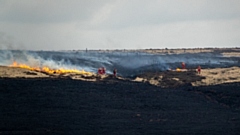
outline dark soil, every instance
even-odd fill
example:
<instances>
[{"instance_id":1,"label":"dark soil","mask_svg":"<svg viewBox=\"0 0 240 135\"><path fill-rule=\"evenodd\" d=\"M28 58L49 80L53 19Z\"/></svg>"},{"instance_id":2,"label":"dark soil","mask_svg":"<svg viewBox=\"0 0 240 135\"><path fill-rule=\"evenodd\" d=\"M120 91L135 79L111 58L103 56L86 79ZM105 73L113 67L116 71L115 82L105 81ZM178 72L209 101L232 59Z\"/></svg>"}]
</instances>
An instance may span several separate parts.
<instances>
[{"instance_id":1,"label":"dark soil","mask_svg":"<svg viewBox=\"0 0 240 135\"><path fill-rule=\"evenodd\" d=\"M145 83L141 83L111 79L95 82L87 82L68 79L26 79L22 78L14 79L0 78L0 134L83 134L81 135L91 134L95 135L100 134L121 134L130 134L134 135L139 134L175 134L179 135L196 134L203 135L207 134L224 135L236 135L240 133L240 84L238 83L220 85L205 87L181 86L181 87L165 89Z\"/></svg>"}]
</instances>

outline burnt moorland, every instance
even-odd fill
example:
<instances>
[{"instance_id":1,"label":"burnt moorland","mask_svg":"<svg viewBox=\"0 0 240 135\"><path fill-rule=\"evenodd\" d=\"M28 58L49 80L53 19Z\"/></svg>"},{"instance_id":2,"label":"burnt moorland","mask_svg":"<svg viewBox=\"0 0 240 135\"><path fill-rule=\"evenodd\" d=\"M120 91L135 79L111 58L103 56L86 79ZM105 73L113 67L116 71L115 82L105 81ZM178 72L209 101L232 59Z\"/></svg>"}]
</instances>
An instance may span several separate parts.
<instances>
[{"instance_id":1,"label":"burnt moorland","mask_svg":"<svg viewBox=\"0 0 240 135\"><path fill-rule=\"evenodd\" d=\"M240 83L233 83L209 86L194 87L189 85L181 85L169 88L163 88L152 85L148 83L135 82L113 78L109 78L94 82L83 81L66 78L36 78L32 79L20 78L0 78L0 120L0 134L133 134L200 134L214 134L218 135L223 134L240 134Z\"/></svg>"}]
</instances>

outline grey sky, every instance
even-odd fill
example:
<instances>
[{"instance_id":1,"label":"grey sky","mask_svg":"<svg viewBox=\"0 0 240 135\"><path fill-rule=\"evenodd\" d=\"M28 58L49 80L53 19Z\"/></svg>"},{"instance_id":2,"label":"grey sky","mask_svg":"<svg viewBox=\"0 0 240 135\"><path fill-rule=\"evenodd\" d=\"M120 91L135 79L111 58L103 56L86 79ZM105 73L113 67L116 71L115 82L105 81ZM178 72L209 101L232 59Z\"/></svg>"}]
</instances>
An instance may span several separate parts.
<instances>
[{"instance_id":1,"label":"grey sky","mask_svg":"<svg viewBox=\"0 0 240 135\"><path fill-rule=\"evenodd\" d=\"M10 48L15 49L40 50L65 50L94 49L134 49L157 48L184 48L207 47L240 47L240 0L0 0L0 49Z\"/></svg>"}]
</instances>

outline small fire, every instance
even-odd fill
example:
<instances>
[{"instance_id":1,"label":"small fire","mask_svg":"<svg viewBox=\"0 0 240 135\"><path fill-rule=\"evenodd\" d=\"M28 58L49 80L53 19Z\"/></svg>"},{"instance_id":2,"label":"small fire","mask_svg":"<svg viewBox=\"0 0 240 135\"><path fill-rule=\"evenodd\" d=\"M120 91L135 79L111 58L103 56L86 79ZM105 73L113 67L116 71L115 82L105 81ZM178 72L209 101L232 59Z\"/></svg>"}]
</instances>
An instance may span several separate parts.
<instances>
[{"instance_id":1,"label":"small fire","mask_svg":"<svg viewBox=\"0 0 240 135\"><path fill-rule=\"evenodd\" d=\"M181 69L180 68L176 68L176 71L181 72Z\"/></svg>"},{"instance_id":2,"label":"small fire","mask_svg":"<svg viewBox=\"0 0 240 135\"><path fill-rule=\"evenodd\" d=\"M81 74L88 75L92 75L92 73L91 72L87 72L83 70L71 69L62 69L64 68L58 69L52 69L48 67L44 66L45 67L32 67L25 64L20 64L15 61L14 61L12 65L9 66L11 67L15 67L22 68L34 71L40 72L44 72L50 74L59 74L72 73Z\"/></svg>"}]
</instances>

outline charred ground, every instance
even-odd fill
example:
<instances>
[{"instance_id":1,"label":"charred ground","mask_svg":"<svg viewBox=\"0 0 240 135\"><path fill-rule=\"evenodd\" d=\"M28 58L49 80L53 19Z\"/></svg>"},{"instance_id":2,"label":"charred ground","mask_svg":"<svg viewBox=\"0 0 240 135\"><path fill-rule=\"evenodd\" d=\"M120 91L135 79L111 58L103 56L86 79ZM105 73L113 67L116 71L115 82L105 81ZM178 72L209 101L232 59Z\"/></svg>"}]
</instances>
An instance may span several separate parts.
<instances>
[{"instance_id":1,"label":"charred ground","mask_svg":"<svg viewBox=\"0 0 240 135\"><path fill-rule=\"evenodd\" d=\"M162 88L151 85L147 83L131 82L131 81L108 78L104 80L95 82L88 82L63 78L59 79L55 78L37 78L33 79L17 78L13 79L5 78L0 78L0 117L1 121L0 126L0 133L3 134L202 134L238 134L240 131L240 103L239 99L240 93L240 83L225 84L205 87L195 87L183 85L173 88Z\"/></svg>"}]
</instances>

